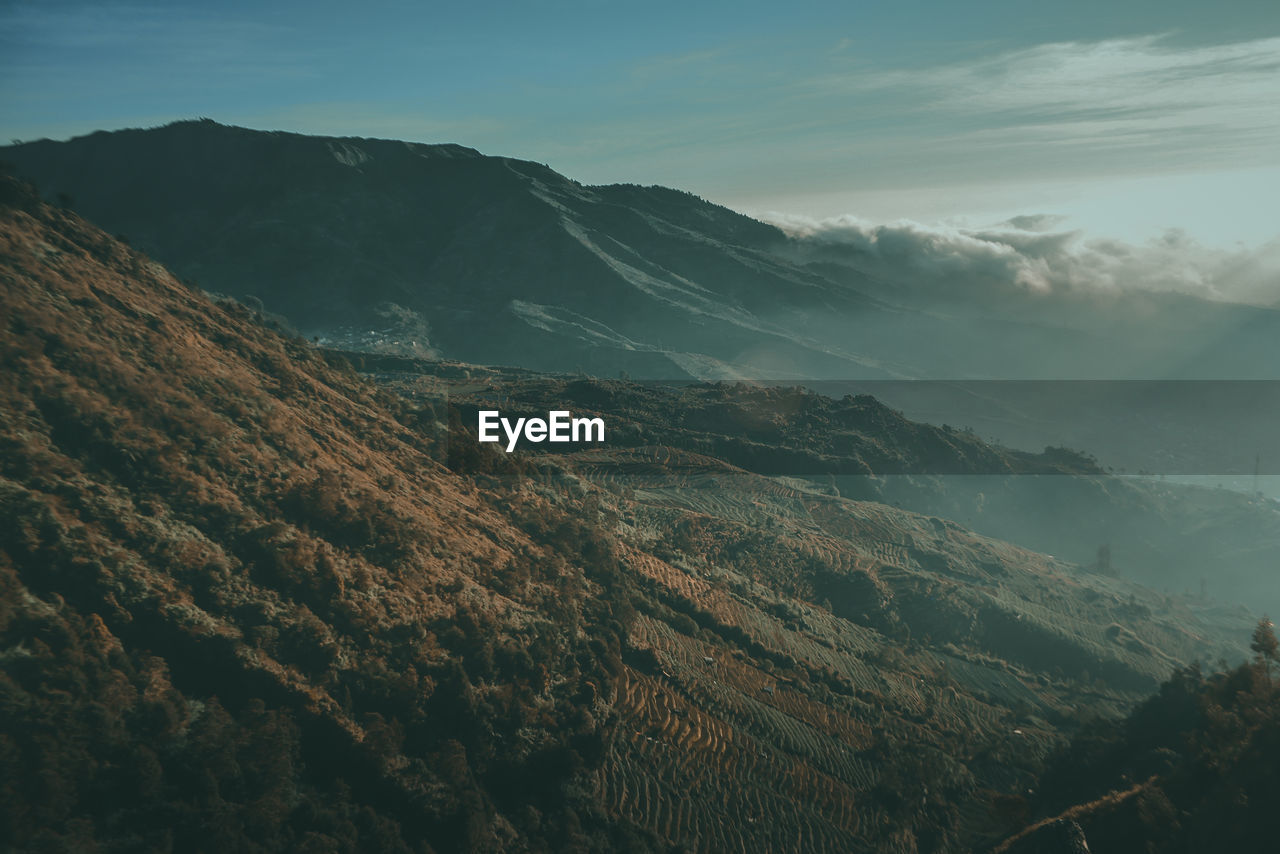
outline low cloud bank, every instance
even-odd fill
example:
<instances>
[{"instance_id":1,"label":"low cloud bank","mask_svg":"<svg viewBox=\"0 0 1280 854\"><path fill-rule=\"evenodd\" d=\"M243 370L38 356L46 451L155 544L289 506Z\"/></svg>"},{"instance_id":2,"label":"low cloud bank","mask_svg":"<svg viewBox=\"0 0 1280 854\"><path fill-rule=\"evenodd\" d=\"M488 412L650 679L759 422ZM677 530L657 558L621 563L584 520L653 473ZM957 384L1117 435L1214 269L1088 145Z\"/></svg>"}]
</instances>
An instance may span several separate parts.
<instances>
[{"instance_id":1,"label":"low cloud bank","mask_svg":"<svg viewBox=\"0 0 1280 854\"><path fill-rule=\"evenodd\" d=\"M968 300L1004 299L1027 294L1113 294L1129 291L1180 292L1204 298L1280 307L1280 237L1256 249L1225 250L1207 247L1179 229L1169 230L1142 245L1086 236L1082 231L1053 230L1062 219L1051 215L1023 215L987 229L932 227L908 221L875 225L851 216L820 220L772 213L765 218L793 237L793 249L805 260L825 260L847 264L891 287L902 289L906 294Z\"/></svg>"}]
</instances>

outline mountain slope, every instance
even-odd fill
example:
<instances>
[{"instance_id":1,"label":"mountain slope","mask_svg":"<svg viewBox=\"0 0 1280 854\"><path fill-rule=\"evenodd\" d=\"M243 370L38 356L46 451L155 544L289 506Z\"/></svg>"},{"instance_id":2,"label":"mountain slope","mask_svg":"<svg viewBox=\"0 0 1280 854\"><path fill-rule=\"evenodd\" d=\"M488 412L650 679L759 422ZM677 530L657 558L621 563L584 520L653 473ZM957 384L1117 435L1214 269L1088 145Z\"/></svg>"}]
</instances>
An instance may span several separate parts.
<instances>
[{"instance_id":1,"label":"mountain slope","mask_svg":"<svg viewBox=\"0 0 1280 854\"><path fill-rule=\"evenodd\" d=\"M684 194L658 188L582 186L536 163L483 156L461 146L427 146L380 140L319 138L225 127L209 122L182 122L157 130L94 134L67 145L40 142L5 149L3 156L43 186L72 193L78 211L115 232L121 232L186 277L214 290L257 297L301 328L340 334L344 327L385 327L376 307L388 301L426 316L436 344L458 359L569 369L583 362L597 368L639 368L655 376L688 376L686 352L734 364L753 349L765 348L794 374L887 375L828 342L816 343L767 319L782 306L848 313L874 309L874 303L773 257L763 249L784 239L778 230Z\"/></svg>"},{"instance_id":2,"label":"mountain slope","mask_svg":"<svg viewBox=\"0 0 1280 854\"><path fill-rule=\"evenodd\" d=\"M516 832L475 777L483 767L518 786L507 810L582 773L571 761L576 749L601 738L589 708L568 699L608 680L608 658L536 609L551 600L586 622L592 645L620 642L595 624L610 617L583 591L581 569L546 574L527 535L432 458L432 441L401 422L376 392L295 342L262 328L239 305L214 306L152 263L84 224L20 196L5 215L3 532L6 848L108 844L193 850L273 850L307 843L392 851L426 840L443 850L499 847ZM590 812L569 820L568 800L553 800L543 820L520 833L545 847L592 829ZM505 596L478 581L500 572L526 575L518 596Z\"/></svg>"},{"instance_id":3,"label":"mountain slope","mask_svg":"<svg viewBox=\"0 0 1280 854\"><path fill-rule=\"evenodd\" d=\"M974 534L947 522L746 472L721 460L662 447L611 448L550 459L491 454L445 427L458 414L430 399L387 394L236 302L213 303L145 257L12 182L0 182L3 304L0 385L0 838L9 850L118 848L204 850L807 850L960 851L1010 830L988 812L989 795L1024 788L1048 750L1083 717L1119 714L1173 668L1195 658L1241 655L1242 628L1205 625L1181 602Z\"/></svg>"},{"instance_id":4,"label":"mountain slope","mask_svg":"<svg viewBox=\"0 0 1280 854\"><path fill-rule=\"evenodd\" d=\"M1265 850L1272 846L1280 827L1275 811L1268 808L1280 794L1280 780L1275 769L1280 756L1280 719L1277 715L1277 690L1264 659L1206 677L1196 667L1180 671L1124 721L1095 725L1052 760L1032 808L1044 817L997 849L1008 854L1070 850L1052 847L1052 837L1069 826L1094 854L1135 851L1174 852Z\"/></svg>"}]
</instances>

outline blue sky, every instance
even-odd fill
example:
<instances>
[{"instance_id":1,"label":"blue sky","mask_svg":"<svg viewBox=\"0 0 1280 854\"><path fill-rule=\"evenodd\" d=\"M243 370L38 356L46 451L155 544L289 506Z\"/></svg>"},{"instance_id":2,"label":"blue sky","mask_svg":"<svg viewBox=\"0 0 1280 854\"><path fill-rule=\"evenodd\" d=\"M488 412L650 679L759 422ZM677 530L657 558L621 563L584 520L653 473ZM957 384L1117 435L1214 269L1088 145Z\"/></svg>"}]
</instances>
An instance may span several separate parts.
<instances>
[{"instance_id":1,"label":"blue sky","mask_svg":"<svg viewBox=\"0 0 1280 854\"><path fill-rule=\"evenodd\" d=\"M1019 2L773 3L610 2L434 3L148 3L18 2L0 1L0 139L65 138L103 128L155 125L196 116L265 129L457 142L491 153L537 160L586 183L633 182L680 187L746 212L815 219L849 215L874 223L901 218L978 227L1015 213L1053 213L1093 233L1139 242L1175 226L1216 247L1263 245L1280 233L1280 2L1082 1L1056 5Z\"/></svg>"}]
</instances>

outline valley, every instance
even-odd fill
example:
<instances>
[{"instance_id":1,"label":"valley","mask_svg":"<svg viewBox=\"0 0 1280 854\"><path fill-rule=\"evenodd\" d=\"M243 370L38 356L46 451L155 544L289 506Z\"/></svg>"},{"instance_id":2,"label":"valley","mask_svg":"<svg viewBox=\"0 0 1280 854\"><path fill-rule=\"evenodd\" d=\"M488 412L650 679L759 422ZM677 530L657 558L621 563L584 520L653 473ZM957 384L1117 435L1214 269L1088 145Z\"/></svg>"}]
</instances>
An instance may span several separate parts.
<instances>
[{"instance_id":1,"label":"valley","mask_svg":"<svg viewBox=\"0 0 1280 854\"><path fill-rule=\"evenodd\" d=\"M112 848L379 850L774 850L961 851L990 849L1024 827L1049 758L1086 724L1116 720L1190 662L1243 661L1257 614L1150 587L981 533L950 518L855 495L838 478L1000 472L1011 477L1102 477L1090 457L1061 449L1032 454L989 445L966 432L912 422L875 400L729 383L666 386L321 350L249 304L211 296L17 181L3 182L3 467L0 471L3 833L14 850ZM561 408L609 419L609 442L508 454L473 439L477 411L496 402L512 414Z\"/></svg>"}]
</instances>

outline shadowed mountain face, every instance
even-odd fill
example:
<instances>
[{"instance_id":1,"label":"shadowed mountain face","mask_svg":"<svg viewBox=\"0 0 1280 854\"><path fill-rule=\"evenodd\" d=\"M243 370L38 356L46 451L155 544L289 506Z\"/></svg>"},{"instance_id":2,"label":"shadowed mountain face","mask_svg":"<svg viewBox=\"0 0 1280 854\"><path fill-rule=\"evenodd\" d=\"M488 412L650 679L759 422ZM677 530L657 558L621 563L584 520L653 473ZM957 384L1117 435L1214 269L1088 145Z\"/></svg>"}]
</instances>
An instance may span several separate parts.
<instances>
[{"instance_id":1,"label":"shadowed mountain face","mask_svg":"<svg viewBox=\"0 0 1280 854\"><path fill-rule=\"evenodd\" d=\"M804 481L767 477L698 451L644 443L541 457L493 454L446 426L463 412L411 387L383 390L233 301L213 302L137 252L7 180L0 185L3 305L0 398L0 845L8 849L399 850L974 850L1019 827L1022 816L991 810L993 795L1025 792L1048 750L1084 718L1118 714L1191 659L1240 658L1251 621L1238 611L1214 612L902 509L851 499ZM918 448L958 455L951 465L1004 453L899 419L866 401L846 411L855 434L909 467ZM690 399L686 428L704 431L726 415L720 401Z\"/></svg>"},{"instance_id":2,"label":"shadowed mountain face","mask_svg":"<svg viewBox=\"0 0 1280 854\"><path fill-rule=\"evenodd\" d=\"M74 209L151 253L187 281L238 297L251 295L307 333L348 348L432 352L472 362L658 378L1101 377L1273 377L1280 358L1280 313L1169 294L1039 294L1017 288L998 299L967 297L965 287L922 291L911 287L909 266L896 272L854 249L790 238L777 229L673 189L630 186L585 187L536 163L483 155L459 146L257 132L205 121L142 131L101 132L64 143L44 141L5 147L0 154L48 195L69 194Z\"/></svg>"}]
</instances>

